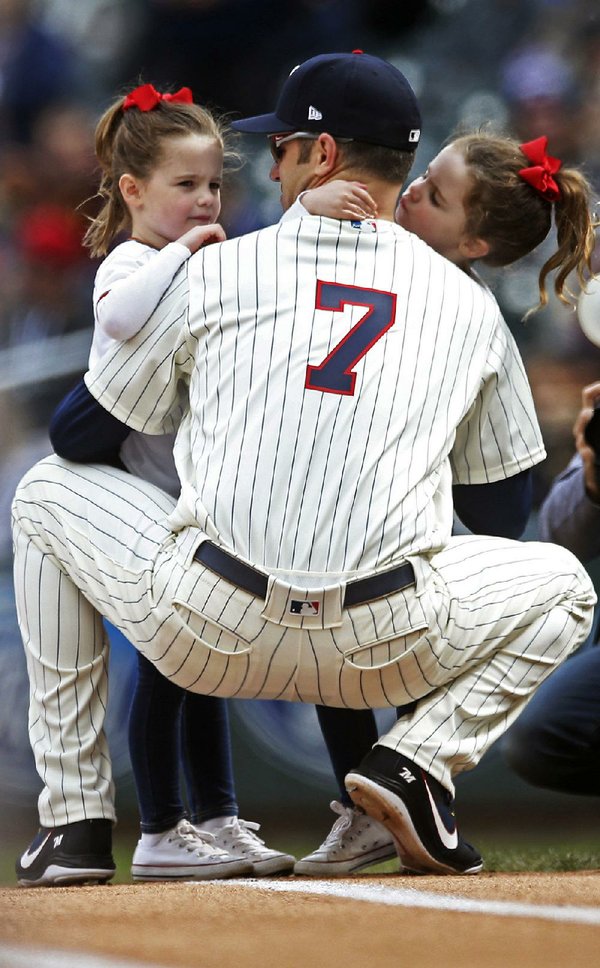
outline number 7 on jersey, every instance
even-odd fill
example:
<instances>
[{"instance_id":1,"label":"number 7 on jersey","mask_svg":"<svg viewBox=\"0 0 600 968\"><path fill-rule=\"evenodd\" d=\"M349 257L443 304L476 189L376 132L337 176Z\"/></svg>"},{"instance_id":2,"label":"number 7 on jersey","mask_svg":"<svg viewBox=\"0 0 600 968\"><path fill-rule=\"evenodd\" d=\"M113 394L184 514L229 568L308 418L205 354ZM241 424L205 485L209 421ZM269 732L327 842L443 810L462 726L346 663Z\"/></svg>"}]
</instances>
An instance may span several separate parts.
<instances>
[{"instance_id":1,"label":"number 7 on jersey","mask_svg":"<svg viewBox=\"0 0 600 968\"><path fill-rule=\"evenodd\" d=\"M314 390L345 395L354 395L356 376L354 368L359 361L395 322L396 295L392 293L366 288L317 280L316 308L338 312L343 311L346 305L358 305L367 307L367 311L349 331L332 349L320 365L307 365L305 387Z\"/></svg>"}]
</instances>

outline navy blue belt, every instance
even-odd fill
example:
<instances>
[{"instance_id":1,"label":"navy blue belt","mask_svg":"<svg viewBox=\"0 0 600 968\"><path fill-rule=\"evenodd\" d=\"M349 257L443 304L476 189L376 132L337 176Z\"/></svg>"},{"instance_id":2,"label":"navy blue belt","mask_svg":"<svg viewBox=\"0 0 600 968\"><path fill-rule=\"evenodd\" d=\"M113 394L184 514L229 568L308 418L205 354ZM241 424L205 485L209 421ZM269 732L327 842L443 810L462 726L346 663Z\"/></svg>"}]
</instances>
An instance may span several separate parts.
<instances>
[{"instance_id":1,"label":"navy blue belt","mask_svg":"<svg viewBox=\"0 0 600 968\"><path fill-rule=\"evenodd\" d=\"M262 599L266 598L268 583L267 575L242 562L209 541L205 541L196 550L194 558L231 583ZM348 607L365 603L403 589L415 583L413 566L407 562L400 566L362 579L348 582L345 589L344 606Z\"/></svg>"}]
</instances>

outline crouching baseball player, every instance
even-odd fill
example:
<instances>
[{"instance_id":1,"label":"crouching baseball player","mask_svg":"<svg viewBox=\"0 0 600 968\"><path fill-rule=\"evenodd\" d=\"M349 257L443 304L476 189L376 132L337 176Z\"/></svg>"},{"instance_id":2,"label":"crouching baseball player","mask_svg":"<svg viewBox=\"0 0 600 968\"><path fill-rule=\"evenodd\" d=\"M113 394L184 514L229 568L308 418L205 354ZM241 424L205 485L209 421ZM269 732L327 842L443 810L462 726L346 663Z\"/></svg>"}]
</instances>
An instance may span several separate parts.
<instances>
[{"instance_id":1,"label":"crouching baseball player","mask_svg":"<svg viewBox=\"0 0 600 968\"><path fill-rule=\"evenodd\" d=\"M502 486L504 505L526 515L528 470L545 456L530 391L516 347L490 292L392 221L395 204L418 145L421 116L405 76L383 60L356 52L316 56L291 71L274 113L237 122L239 129L268 135L275 155L270 177L280 184L284 210L305 190L339 177L363 182L377 205L378 219L353 222L307 215L198 251L181 269L148 322L85 377L88 390L115 420L147 433L178 430L174 454L183 489L177 504L154 486L105 465L80 465L55 455L37 464L22 480L14 500L15 586L31 684L30 737L43 787L39 802L41 830L16 867L22 885L108 880L113 875L110 834L115 817L109 755L102 727L107 691L107 645L100 616L105 615L168 677L188 690L220 696L279 699L353 708L397 706L416 700L413 713L393 726L346 781L354 801L391 831L404 868L439 873L476 873L482 856L459 835L453 812L453 775L473 766L513 720L542 681L588 634L595 597L590 579L573 555L558 546L479 536L452 537L452 484Z\"/></svg>"}]
</instances>

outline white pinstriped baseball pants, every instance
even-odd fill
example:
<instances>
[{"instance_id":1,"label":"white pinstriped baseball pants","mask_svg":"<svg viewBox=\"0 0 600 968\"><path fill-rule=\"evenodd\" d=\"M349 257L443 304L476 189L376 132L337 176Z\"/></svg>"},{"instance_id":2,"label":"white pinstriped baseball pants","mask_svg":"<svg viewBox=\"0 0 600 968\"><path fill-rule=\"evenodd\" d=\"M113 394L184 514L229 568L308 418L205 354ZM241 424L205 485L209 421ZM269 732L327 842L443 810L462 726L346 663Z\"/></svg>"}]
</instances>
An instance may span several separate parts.
<instances>
[{"instance_id":1,"label":"white pinstriped baseball pants","mask_svg":"<svg viewBox=\"0 0 600 968\"><path fill-rule=\"evenodd\" d=\"M30 738L43 788L39 801L40 823L50 827L91 817L115 818L110 760L103 729L108 683L108 647L100 616L105 615L167 676L191 691L244 698L275 698L360 708L394 706L419 698L414 715L398 722L380 742L401 750L452 790L452 775L471 767L512 722L537 686L587 635L596 598L588 575L572 554L552 544L524 543L485 537L454 537L445 550L429 559L414 558L417 586L353 608L342 609L343 587L338 583L326 589L291 589L311 601L321 593L320 619L275 612L290 593L290 585L271 580L267 603L237 588L193 559L193 552L205 535L191 528L174 535L165 524L174 501L152 486L111 468L70 464L52 456L37 464L21 481L13 503L16 600L30 678Z\"/></svg>"}]
</instances>

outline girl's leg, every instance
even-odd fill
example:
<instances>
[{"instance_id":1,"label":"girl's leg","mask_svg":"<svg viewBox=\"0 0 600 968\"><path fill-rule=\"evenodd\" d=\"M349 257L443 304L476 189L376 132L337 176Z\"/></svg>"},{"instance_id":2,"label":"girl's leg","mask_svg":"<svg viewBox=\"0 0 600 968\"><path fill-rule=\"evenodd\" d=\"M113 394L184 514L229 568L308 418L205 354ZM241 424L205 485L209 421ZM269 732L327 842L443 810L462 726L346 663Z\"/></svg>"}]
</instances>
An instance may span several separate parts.
<instances>
[{"instance_id":1,"label":"girl's leg","mask_svg":"<svg viewBox=\"0 0 600 968\"><path fill-rule=\"evenodd\" d=\"M261 825L239 819L233 774L227 701L216 697L187 693L183 706L182 733L183 757L192 823L213 835L215 844L233 858L251 865L251 872L256 876L286 873L293 869L295 858L288 854L268 847L257 834Z\"/></svg>"},{"instance_id":2,"label":"girl's leg","mask_svg":"<svg viewBox=\"0 0 600 968\"><path fill-rule=\"evenodd\" d=\"M175 826L186 814L180 791L180 731L181 711L185 695L185 691L163 676L148 659L138 652L138 677L131 705L129 721L129 749L140 812L142 832L153 834L162 832Z\"/></svg>"},{"instance_id":3,"label":"girl's leg","mask_svg":"<svg viewBox=\"0 0 600 968\"><path fill-rule=\"evenodd\" d=\"M374 712L370 709L360 710L316 705L316 710L319 723L340 792L340 800L346 807L352 807L352 802L345 788L344 779L356 766L378 740L378 733Z\"/></svg>"},{"instance_id":4,"label":"girl's leg","mask_svg":"<svg viewBox=\"0 0 600 968\"><path fill-rule=\"evenodd\" d=\"M297 874L308 876L345 876L377 863L397 857L392 837L379 823L353 809L353 803L345 788L344 778L378 741L378 733L376 719L372 709L360 710L316 705L316 712L340 792L339 802L332 802L331 807L337 817L331 830L321 845L298 861L294 869Z\"/></svg>"},{"instance_id":5,"label":"girl's leg","mask_svg":"<svg viewBox=\"0 0 600 968\"><path fill-rule=\"evenodd\" d=\"M202 826L204 821L220 817L233 817L238 815L238 811L233 774L229 721L226 699L189 693L184 696L181 729L183 760L192 823Z\"/></svg>"},{"instance_id":6,"label":"girl's leg","mask_svg":"<svg viewBox=\"0 0 600 968\"><path fill-rule=\"evenodd\" d=\"M344 779L378 741L378 730L374 712L370 709L360 710L316 705L315 707L322 735L328 751L334 773L340 792L340 801L344 806L353 807L352 802L345 788ZM415 701L396 708L398 719L411 713L417 705Z\"/></svg>"},{"instance_id":7,"label":"girl's leg","mask_svg":"<svg viewBox=\"0 0 600 968\"><path fill-rule=\"evenodd\" d=\"M248 859L221 850L213 839L201 833L189 822L181 795L180 770L182 756L181 741L182 712L188 693L162 675L142 654L138 653L138 681L131 708L129 734L131 759L139 803L142 835L134 853L131 870L134 880L163 880L186 877L193 879L219 878L253 873L253 866ZM196 780L200 786L203 777L204 751L211 748L209 740L201 732L198 743L200 771Z\"/></svg>"}]
</instances>

